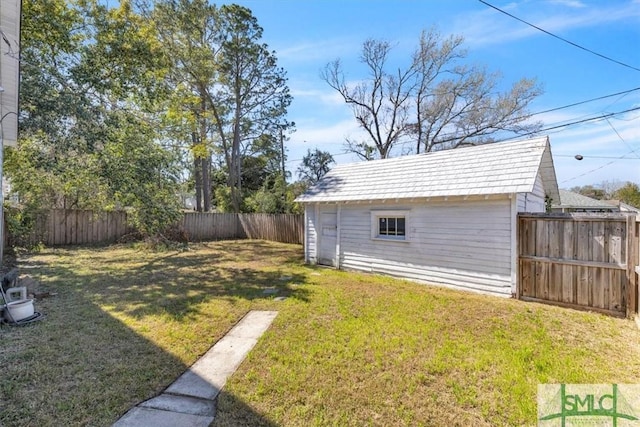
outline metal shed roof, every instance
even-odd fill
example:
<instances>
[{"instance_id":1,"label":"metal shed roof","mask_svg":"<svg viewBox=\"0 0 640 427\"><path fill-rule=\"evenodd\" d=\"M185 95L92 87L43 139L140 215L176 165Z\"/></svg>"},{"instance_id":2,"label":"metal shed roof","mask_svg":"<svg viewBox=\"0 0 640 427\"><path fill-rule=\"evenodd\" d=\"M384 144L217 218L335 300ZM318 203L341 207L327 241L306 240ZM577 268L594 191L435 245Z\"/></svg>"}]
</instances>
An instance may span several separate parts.
<instances>
[{"instance_id":1,"label":"metal shed roof","mask_svg":"<svg viewBox=\"0 0 640 427\"><path fill-rule=\"evenodd\" d=\"M538 173L540 173L545 190L553 200L560 200L548 136L529 140L496 143L408 156L336 166L320 181L295 200L299 202L335 202L461 196L527 193L533 191Z\"/></svg>"}]
</instances>

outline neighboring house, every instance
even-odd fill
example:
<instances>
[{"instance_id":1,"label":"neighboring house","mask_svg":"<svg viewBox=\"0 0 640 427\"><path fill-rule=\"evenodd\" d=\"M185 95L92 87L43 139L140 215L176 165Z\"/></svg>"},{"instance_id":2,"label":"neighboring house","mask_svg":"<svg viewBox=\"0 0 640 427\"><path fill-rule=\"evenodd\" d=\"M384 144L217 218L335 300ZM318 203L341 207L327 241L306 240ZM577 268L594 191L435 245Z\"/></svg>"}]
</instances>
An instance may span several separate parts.
<instances>
[{"instance_id":1,"label":"neighboring house","mask_svg":"<svg viewBox=\"0 0 640 427\"><path fill-rule=\"evenodd\" d=\"M20 65L19 60L19 50L21 11L21 0L0 0L0 7L0 79L0 141L4 147L17 145L18 127L18 106L19 72Z\"/></svg>"},{"instance_id":2,"label":"neighboring house","mask_svg":"<svg viewBox=\"0 0 640 427\"><path fill-rule=\"evenodd\" d=\"M559 202L552 204L552 212L559 212L563 213L576 212L589 212L598 213L619 212L620 208L617 202L615 204L608 201L594 199L571 191L560 189L559 191L560 197Z\"/></svg>"},{"instance_id":3,"label":"neighboring house","mask_svg":"<svg viewBox=\"0 0 640 427\"><path fill-rule=\"evenodd\" d=\"M600 213L607 213L616 212L637 214L640 213L640 209L634 207L619 200L600 200L591 198L571 191L559 189L560 199L560 203L552 203L551 211L559 213L579 212Z\"/></svg>"},{"instance_id":4,"label":"neighboring house","mask_svg":"<svg viewBox=\"0 0 640 427\"><path fill-rule=\"evenodd\" d=\"M633 206L617 200L620 212L626 213L639 214L640 214L640 209Z\"/></svg>"},{"instance_id":5,"label":"neighboring house","mask_svg":"<svg viewBox=\"0 0 640 427\"><path fill-rule=\"evenodd\" d=\"M545 198L559 199L556 177L548 137L523 141L500 143L338 166L296 200L305 205L305 260L310 263L391 275L448 286L507 296L515 292L517 267L517 212L545 212Z\"/></svg>"}]
</instances>

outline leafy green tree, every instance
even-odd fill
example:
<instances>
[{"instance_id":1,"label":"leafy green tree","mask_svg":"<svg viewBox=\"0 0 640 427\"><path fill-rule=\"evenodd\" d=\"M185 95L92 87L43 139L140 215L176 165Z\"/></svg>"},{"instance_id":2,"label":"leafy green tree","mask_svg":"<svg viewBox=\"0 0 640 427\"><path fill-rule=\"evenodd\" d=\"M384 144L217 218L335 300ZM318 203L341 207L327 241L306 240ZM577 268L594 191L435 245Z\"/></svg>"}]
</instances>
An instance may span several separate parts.
<instances>
[{"instance_id":1,"label":"leafy green tree","mask_svg":"<svg viewBox=\"0 0 640 427\"><path fill-rule=\"evenodd\" d=\"M111 133L106 144L99 156L103 179L107 182L110 192L110 204L107 208L127 207L132 223L139 232L146 236L156 236L165 232L169 226L177 221L181 214L180 200L177 196L179 192L178 177L179 172L173 154L163 149L155 142L155 132L150 124L140 121L129 115L120 113L111 115L109 128Z\"/></svg>"},{"instance_id":2,"label":"leafy green tree","mask_svg":"<svg viewBox=\"0 0 640 427\"><path fill-rule=\"evenodd\" d=\"M161 39L173 64L168 79L176 89L167 119L176 131L170 136L178 141L190 142L196 166L194 174L197 195L204 190L205 210L207 210L206 195L212 185L207 176L211 167L211 156L218 156L227 175L228 190L215 189L218 210L223 206L237 212L241 211L245 194L243 190L245 157L264 154L264 141L269 141L275 148L278 141L276 137L282 128L293 127L283 118L291 101L284 71L278 67L275 55L266 45L261 43L262 29L249 9L235 5L227 5L217 8L202 0L164 0L157 3L151 15L156 23ZM277 150L269 150L274 156Z\"/></svg>"},{"instance_id":3,"label":"leafy green tree","mask_svg":"<svg viewBox=\"0 0 640 427\"><path fill-rule=\"evenodd\" d=\"M175 175L172 169L174 158L157 144L156 120L152 108L162 96L164 89L160 78L166 70L158 41L153 36L153 24L134 12L128 1L122 1L117 8L108 8L94 0L25 0L23 4L22 61L20 120L21 136L16 149L7 149L6 172L26 209L54 208L103 209L128 207L139 230L145 233L157 233L174 221L177 207Z\"/></svg>"},{"instance_id":4,"label":"leafy green tree","mask_svg":"<svg viewBox=\"0 0 640 427\"><path fill-rule=\"evenodd\" d=\"M369 77L356 84L347 83L341 60L329 62L320 76L340 94L351 109L359 125L369 135L366 141L347 140L347 148L367 160L374 158L374 152L380 159L389 157L393 149L408 143L413 144L416 153L459 147L463 145L492 142L496 136L505 132L518 135L531 133L540 129L542 124L529 122L528 106L542 91L534 79L521 79L505 92L500 92L500 75L475 66L469 66L461 63L467 54L462 47L463 39L459 36L442 37L436 30L424 31L407 66L392 69L388 61L393 45L386 41L370 39L363 43L360 60L367 70Z\"/></svg>"},{"instance_id":5,"label":"leafy green tree","mask_svg":"<svg viewBox=\"0 0 640 427\"><path fill-rule=\"evenodd\" d=\"M256 142L264 142L263 135L278 135L283 129L292 128L294 124L284 121L291 100L284 70L277 66L277 59L274 52L269 50L266 44L261 43L263 31L249 9L236 5L224 6L220 8L221 53L219 67L220 73L219 90L211 96L210 100L216 124L216 138L220 143L228 174L228 185L230 189L233 209L239 212L242 195L242 159L245 153L251 152ZM277 138L268 139L275 143Z\"/></svg>"},{"instance_id":6,"label":"leafy green tree","mask_svg":"<svg viewBox=\"0 0 640 427\"><path fill-rule=\"evenodd\" d=\"M608 195L604 189L591 185L586 185L584 186L578 186L571 188L570 192L571 191L582 195L588 197L598 200L604 200L609 198Z\"/></svg>"},{"instance_id":7,"label":"leafy green tree","mask_svg":"<svg viewBox=\"0 0 640 427\"><path fill-rule=\"evenodd\" d=\"M640 208L640 188L637 183L627 182L613 193L613 198L621 201L637 208Z\"/></svg>"},{"instance_id":8,"label":"leafy green tree","mask_svg":"<svg viewBox=\"0 0 640 427\"><path fill-rule=\"evenodd\" d=\"M168 102L164 119L167 137L178 144L188 147L193 166L192 170L196 196L196 211L209 211L211 207L211 158L214 147L212 136L215 119L213 115L209 92L214 89L219 78L218 65L220 50L219 18L218 9L204 0L166 0L157 2L149 14L154 23L159 37L171 66L166 76L166 81L172 92Z\"/></svg>"},{"instance_id":9,"label":"leafy green tree","mask_svg":"<svg viewBox=\"0 0 640 427\"><path fill-rule=\"evenodd\" d=\"M330 170L331 166L335 162L332 155L328 152L320 150L316 148L313 152L309 148L306 155L303 158L301 164L298 168L297 173L300 179L307 184L310 185L314 184L318 181Z\"/></svg>"}]
</instances>

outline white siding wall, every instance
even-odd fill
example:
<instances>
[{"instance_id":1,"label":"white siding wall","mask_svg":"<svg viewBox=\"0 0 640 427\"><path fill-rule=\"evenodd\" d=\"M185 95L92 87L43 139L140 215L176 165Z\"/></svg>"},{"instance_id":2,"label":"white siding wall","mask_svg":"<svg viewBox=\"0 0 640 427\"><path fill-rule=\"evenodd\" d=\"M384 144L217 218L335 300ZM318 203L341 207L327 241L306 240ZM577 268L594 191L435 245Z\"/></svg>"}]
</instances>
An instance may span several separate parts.
<instances>
[{"instance_id":1,"label":"white siding wall","mask_svg":"<svg viewBox=\"0 0 640 427\"><path fill-rule=\"evenodd\" d=\"M541 212L545 212L545 192L542 179L540 173L538 173L532 193L519 193L517 197L517 208L518 212L526 212L530 213Z\"/></svg>"},{"instance_id":2,"label":"white siding wall","mask_svg":"<svg viewBox=\"0 0 640 427\"><path fill-rule=\"evenodd\" d=\"M317 263L317 240L316 217L316 204L305 204L305 258L308 262L313 264Z\"/></svg>"},{"instance_id":3,"label":"white siding wall","mask_svg":"<svg viewBox=\"0 0 640 427\"><path fill-rule=\"evenodd\" d=\"M415 204L351 204L342 206L340 225L340 265L344 268L386 274L459 288L511 296L511 201L506 198L498 200L444 202L434 202ZM407 226L408 242L371 240L371 210L410 209Z\"/></svg>"}]
</instances>

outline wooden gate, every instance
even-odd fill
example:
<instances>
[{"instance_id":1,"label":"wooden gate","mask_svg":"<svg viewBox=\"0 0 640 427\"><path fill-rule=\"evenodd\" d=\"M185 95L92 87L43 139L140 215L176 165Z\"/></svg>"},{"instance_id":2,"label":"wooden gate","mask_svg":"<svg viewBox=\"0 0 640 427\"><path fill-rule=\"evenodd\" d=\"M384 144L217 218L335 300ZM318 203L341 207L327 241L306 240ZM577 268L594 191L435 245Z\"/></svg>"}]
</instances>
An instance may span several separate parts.
<instances>
[{"instance_id":1,"label":"wooden gate","mask_svg":"<svg viewBox=\"0 0 640 427\"><path fill-rule=\"evenodd\" d=\"M622 215L556 214L519 214L518 219L519 263L517 295L520 299L543 302L602 312L619 316L627 316L637 312L637 277L635 268L638 264L638 230L635 216Z\"/></svg>"}]
</instances>

